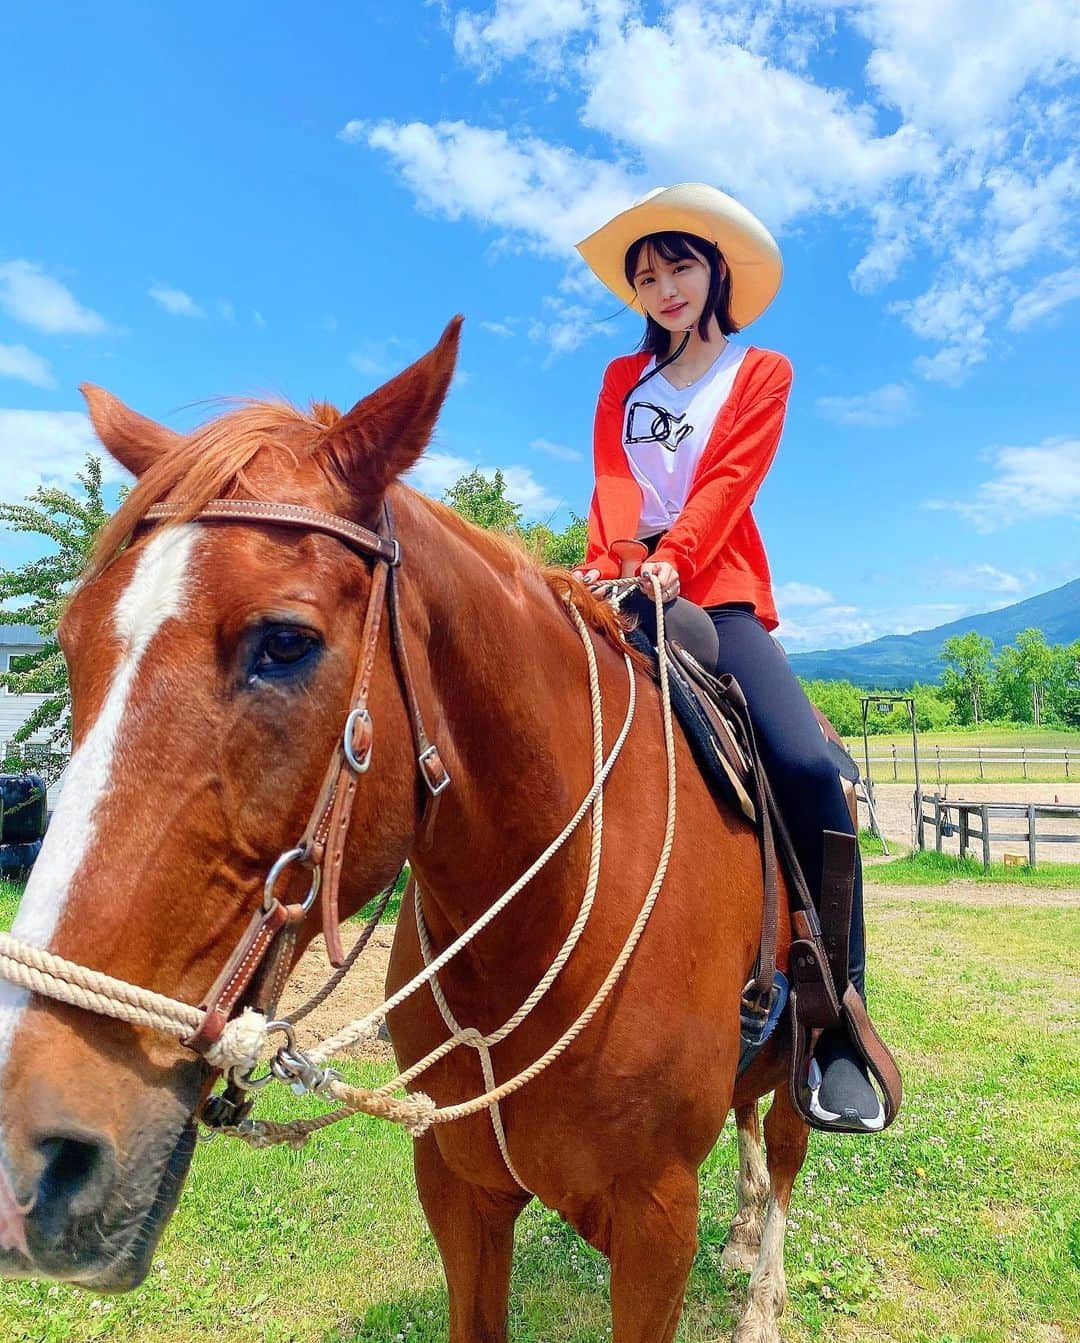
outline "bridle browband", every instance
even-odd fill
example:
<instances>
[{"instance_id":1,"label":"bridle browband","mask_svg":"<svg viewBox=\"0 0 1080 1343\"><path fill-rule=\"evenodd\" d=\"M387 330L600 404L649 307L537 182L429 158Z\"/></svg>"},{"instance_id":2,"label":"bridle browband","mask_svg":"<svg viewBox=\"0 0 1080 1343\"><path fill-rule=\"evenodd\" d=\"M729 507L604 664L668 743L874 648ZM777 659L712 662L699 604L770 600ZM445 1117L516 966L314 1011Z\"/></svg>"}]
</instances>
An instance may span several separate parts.
<instances>
[{"instance_id":1,"label":"bridle browband","mask_svg":"<svg viewBox=\"0 0 1080 1343\"><path fill-rule=\"evenodd\" d=\"M393 657L410 721L419 772L427 793L419 829L421 845L429 844L441 796L451 781L437 748L428 738L409 662L401 623L396 576L402 554L385 501L376 531L348 519L302 505L235 499L214 499L190 515L183 503L157 503L146 510L139 525L175 519L204 523L242 523L281 526L333 536L372 561L372 584L364 619L360 652L343 729L326 769L313 810L298 844L279 855L266 876L261 908L252 917L224 967L199 1006L202 1022L184 1044L204 1054L220 1037L233 1012L259 974L259 999L273 1010L288 974L300 926L321 895L322 929L331 963L337 968L345 961L339 927L339 890L350 823L360 777L370 769L375 729L368 704L384 608L388 608ZM274 892L280 876L294 862L311 870L310 887L302 902L284 903Z\"/></svg>"}]
</instances>

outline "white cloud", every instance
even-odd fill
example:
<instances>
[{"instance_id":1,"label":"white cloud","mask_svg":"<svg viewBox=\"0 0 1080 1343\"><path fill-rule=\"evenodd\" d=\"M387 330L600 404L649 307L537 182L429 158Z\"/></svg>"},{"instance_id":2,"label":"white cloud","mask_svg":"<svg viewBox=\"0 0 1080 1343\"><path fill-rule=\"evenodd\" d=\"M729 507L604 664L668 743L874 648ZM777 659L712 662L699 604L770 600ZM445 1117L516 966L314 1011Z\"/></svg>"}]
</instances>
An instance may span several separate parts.
<instances>
[{"instance_id":1,"label":"white cloud","mask_svg":"<svg viewBox=\"0 0 1080 1343\"><path fill-rule=\"evenodd\" d=\"M445 492L463 476L475 469L476 463L456 455L429 449L421 457L410 473L405 478L407 482L422 492L434 498L441 499Z\"/></svg>"},{"instance_id":2,"label":"white cloud","mask_svg":"<svg viewBox=\"0 0 1080 1343\"><path fill-rule=\"evenodd\" d=\"M535 477L529 468L519 465L496 467L483 466L459 455L437 451L429 451L424 453L413 469L405 478L407 482L431 497L441 499L445 492L463 476L477 469L487 478L492 478L497 468L502 471L506 484L506 494L509 499L522 506L525 521L545 520L561 506L564 501L552 495Z\"/></svg>"},{"instance_id":3,"label":"white cloud","mask_svg":"<svg viewBox=\"0 0 1080 1343\"><path fill-rule=\"evenodd\" d=\"M507 497L521 505L525 521L546 520L565 503L564 499L553 495L542 483L538 481L528 467L511 465L502 468L507 488ZM493 473L493 469L482 468L482 474L489 475Z\"/></svg>"},{"instance_id":4,"label":"white cloud","mask_svg":"<svg viewBox=\"0 0 1080 1343\"><path fill-rule=\"evenodd\" d=\"M103 478L108 481L122 481L131 479L103 450L85 413L70 411L39 411L0 409L0 459L5 463L0 478L0 497L9 502L20 502L31 492L43 484L69 485L84 464L87 453L94 453L102 460Z\"/></svg>"},{"instance_id":5,"label":"white cloud","mask_svg":"<svg viewBox=\"0 0 1080 1343\"><path fill-rule=\"evenodd\" d=\"M1065 148L1076 140L1076 112L1062 84L1080 56L1080 10L1055 0L717 0L669 0L655 15L630 0L498 0L487 8L460 7L449 15L460 57L484 69L524 59L548 89L556 78L579 97L579 121L591 135L587 153L539 137L457 123L349 123L341 135L387 154L422 209L494 229L500 242L570 259L572 244L656 182L706 178L734 192L779 232L813 217L849 215L865 234L850 280L860 294L907 282L891 308L929 347L915 367L926 378L956 384L991 353L990 330L1007 312L1020 330L1058 306L1046 272L1075 257L1075 200L1080 189L1080 168ZM835 85L837 35L867 49L865 80ZM592 282L578 297L595 303L601 294Z\"/></svg>"},{"instance_id":6,"label":"white cloud","mask_svg":"<svg viewBox=\"0 0 1080 1343\"><path fill-rule=\"evenodd\" d=\"M106 330L105 320L98 314L80 304L63 284L45 273L41 265L22 259L0 264L0 308L15 320L49 333L97 334Z\"/></svg>"},{"instance_id":7,"label":"white cloud","mask_svg":"<svg viewBox=\"0 0 1080 1343\"><path fill-rule=\"evenodd\" d=\"M929 500L925 506L932 509L954 511L967 519L981 532L991 532L1016 522L1039 518L1080 516L1080 439L1061 436L1046 439L1038 446L998 448L994 452L994 477L978 485L973 498L966 500Z\"/></svg>"},{"instance_id":8,"label":"white cloud","mask_svg":"<svg viewBox=\"0 0 1080 1343\"><path fill-rule=\"evenodd\" d=\"M1074 5L1054 0L856 0L824 0L825 5L848 10L857 27L873 45L867 64L867 75L887 103L897 108L906 119L934 130L954 145L982 144L1010 119L1017 96L1032 78L1056 84L1080 53L1080 22Z\"/></svg>"},{"instance_id":9,"label":"white cloud","mask_svg":"<svg viewBox=\"0 0 1080 1343\"><path fill-rule=\"evenodd\" d=\"M593 311L579 303L568 302L559 295L545 296L542 300L543 315L530 322L528 335L532 341L549 346L549 353L545 366L561 355L573 352L594 336L615 335L615 330Z\"/></svg>"},{"instance_id":10,"label":"white cloud","mask_svg":"<svg viewBox=\"0 0 1080 1343\"><path fill-rule=\"evenodd\" d=\"M595 17L593 5L584 0L507 0L501 0L489 12L479 15L472 11L457 14L453 32L455 49L461 58L479 66L491 64L495 55L501 58L512 58L538 48L549 57L557 55L560 45L568 35L586 28Z\"/></svg>"},{"instance_id":11,"label":"white cloud","mask_svg":"<svg viewBox=\"0 0 1080 1343\"><path fill-rule=\"evenodd\" d=\"M920 603L894 609L866 609L850 605L823 606L801 614L797 620L782 619L776 635L789 652L844 648L870 641L886 635L906 634L935 627L959 618L973 609L960 603Z\"/></svg>"},{"instance_id":12,"label":"white cloud","mask_svg":"<svg viewBox=\"0 0 1080 1343\"><path fill-rule=\"evenodd\" d=\"M510 326L504 322L495 322L482 320L479 324L482 329L502 338L507 338L511 337L513 333Z\"/></svg>"},{"instance_id":13,"label":"white cloud","mask_svg":"<svg viewBox=\"0 0 1080 1343\"><path fill-rule=\"evenodd\" d=\"M990 325L1000 314L1004 305L1001 289L967 278L943 277L915 299L894 302L890 307L921 339L941 342L942 348L932 356L918 356L915 367L925 378L955 386L962 382L971 368L985 359L990 347Z\"/></svg>"},{"instance_id":14,"label":"white cloud","mask_svg":"<svg viewBox=\"0 0 1080 1343\"><path fill-rule=\"evenodd\" d=\"M851 102L844 90L823 87L798 71L787 69L767 50L756 49L752 30L733 28L728 8L709 9L683 0L654 25L633 21L602 34L587 54L583 67L587 93L581 119L646 160L652 178L662 181L709 180L730 190L777 230L805 211L832 211L872 199L891 181L932 172L937 158L931 141L911 124L886 134L878 134L873 109ZM702 97L702 89L723 90L722 96Z\"/></svg>"},{"instance_id":15,"label":"white cloud","mask_svg":"<svg viewBox=\"0 0 1080 1343\"><path fill-rule=\"evenodd\" d=\"M873 239L868 249L853 269L849 277L854 289L861 294L871 294L894 280L911 253L915 242L917 231L911 210L898 202L882 199L870 207L869 214L873 222Z\"/></svg>"},{"instance_id":16,"label":"white cloud","mask_svg":"<svg viewBox=\"0 0 1080 1343\"><path fill-rule=\"evenodd\" d=\"M969 587L1000 594L1017 595L1031 590L1038 578L1032 571L1026 570L1016 574L1008 573L988 563L968 565L964 568L940 571L936 576L937 581L946 586Z\"/></svg>"},{"instance_id":17,"label":"white cloud","mask_svg":"<svg viewBox=\"0 0 1080 1343\"><path fill-rule=\"evenodd\" d=\"M514 139L505 131L484 129L460 121L404 124L385 121L375 124L352 122L344 128L341 137L387 153L422 209L456 220L467 218L483 226L522 236L527 246L541 253L563 255L600 220L624 207L635 193L622 167L584 156L569 148L528 137Z\"/></svg>"},{"instance_id":18,"label":"white cloud","mask_svg":"<svg viewBox=\"0 0 1080 1343\"><path fill-rule=\"evenodd\" d=\"M1014 330L1024 330L1058 308L1080 297L1080 266L1074 266L1044 277L1029 289L1023 292L1014 304L1008 320L1008 326Z\"/></svg>"},{"instance_id":19,"label":"white cloud","mask_svg":"<svg viewBox=\"0 0 1080 1343\"><path fill-rule=\"evenodd\" d=\"M817 402L818 411L826 418L842 425L866 427L888 427L897 425L910 418L915 410L913 399L908 388L898 384L888 384L870 392L846 397L840 396L828 396L819 398Z\"/></svg>"},{"instance_id":20,"label":"white cloud","mask_svg":"<svg viewBox=\"0 0 1080 1343\"><path fill-rule=\"evenodd\" d=\"M260 310L253 310L252 315L252 321L254 326L258 328L266 328L267 322Z\"/></svg>"},{"instance_id":21,"label":"white cloud","mask_svg":"<svg viewBox=\"0 0 1080 1343\"><path fill-rule=\"evenodd\" d=\"M778 608L782 610L794 607L817 607L835 604L835 597L828 591L818 586L797 581L792 581L778 585L774 593Z\"/></svg>"},{"instance_id":22,"label":"white cloud","mask_svg":"<svg viewBox=\"0 0 1080 1343\"><path fill-rule=\"evenodd\" d=\"M7 345L0 345L0 377L7 377L21 380L41 388L49 388L55 386L55 381L49 361L20 344L11 346Z\"/></svg>"},{"instance_id":23,"label":"white cloud","mask_svg":"<svg viewBox=\"0 0 1080 1343\"><path fill-rule=\"evenodd\" d=\"M531 449L560 461L569 462L581 462L585 460L584 453L580 450L562 445L543 438L535 438L530 444Z\"/></svg>"},{"instance_id":24,"label":"white cloud","mask_svg":"<svg viewBox=\"0 0 1080 1343\"><path fill-rule=\"evenodd\" d=\"M169 314L191 318L200 318L206 316L204 311L187 292L157 282L148 291L150 297Z\"/></svg>"}]
</instances>

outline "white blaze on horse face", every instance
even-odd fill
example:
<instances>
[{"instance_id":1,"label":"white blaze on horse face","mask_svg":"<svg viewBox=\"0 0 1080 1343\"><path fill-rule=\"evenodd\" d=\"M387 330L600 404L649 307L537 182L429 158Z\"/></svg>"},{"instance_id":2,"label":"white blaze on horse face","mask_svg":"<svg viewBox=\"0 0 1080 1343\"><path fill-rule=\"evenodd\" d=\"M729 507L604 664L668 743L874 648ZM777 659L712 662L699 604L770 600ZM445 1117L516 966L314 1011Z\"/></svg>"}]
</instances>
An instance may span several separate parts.
<instances>
[{"instance_id":1,"label":"white blaze on horse face","mask_svg":"<svg viewBox=\"0 0 1080 1343\"><path fill-rule=\"evenodd\" d=\"M181 614L189 589L190 560L199 530L194 523L164 529L148 541L137 562L130 581L113 610L113 626L122 651L97 718L67 765L59 801L21 901L12 934L39 947L49 947L76 876L92 850L101 803L108 792L117 751L123 739L123 722L143 656L164 622ZM0 1071L5 1066L12 1039L29 992L0 979Z\"/></svg>"}]
</instances>

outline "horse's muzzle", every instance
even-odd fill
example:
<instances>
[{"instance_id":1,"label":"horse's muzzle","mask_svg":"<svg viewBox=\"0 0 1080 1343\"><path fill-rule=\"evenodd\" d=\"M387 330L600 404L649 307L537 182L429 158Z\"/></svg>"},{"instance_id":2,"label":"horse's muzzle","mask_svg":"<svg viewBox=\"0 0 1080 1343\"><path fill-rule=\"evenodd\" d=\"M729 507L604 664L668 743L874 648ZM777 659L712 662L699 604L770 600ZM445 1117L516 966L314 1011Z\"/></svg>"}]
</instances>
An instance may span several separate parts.
<instances>
[{"instance_id":1,"label":"horse's muzzle","mask_svg":"<svg viewBox=\"0 0 1080 1343\"><path fill-rule=\"evenodd\" d=\"M32 1151L33 1171L23 1171L23 1188L34 1186L24 1220L25 1254L16 1251L0 1260L0 1271L9 1276L54 1278L106 1292L126 1291L142 1283L150 1267L153 1251L178 1199L195 1144L195 1124L189 1120L178 1133L158 1134L151 1148L122 1163L111 1140L102 1135L59 1131L36 1134Z\"/></svg>"}]
</instances>

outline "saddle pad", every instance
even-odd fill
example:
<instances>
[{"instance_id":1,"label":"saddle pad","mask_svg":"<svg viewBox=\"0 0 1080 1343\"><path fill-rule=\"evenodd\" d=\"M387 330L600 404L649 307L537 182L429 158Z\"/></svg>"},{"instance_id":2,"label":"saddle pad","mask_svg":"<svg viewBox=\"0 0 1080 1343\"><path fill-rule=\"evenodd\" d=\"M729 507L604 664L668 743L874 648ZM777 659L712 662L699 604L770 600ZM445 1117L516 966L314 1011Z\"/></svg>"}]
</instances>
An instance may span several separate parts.
<instances>
[{"instance_id":1,"label":"saddle pad","mask_svg":"<svg viewBox=\"0 0 1080 1343\"><path fill-rule=\"evenodd\" d=\"M752 824L756 824L756 809L744 781L750 774L733 735L724 723L722 710L710 701L708 711L701 703L696 689L673 657L669 656L667 663L673 711L685 734L704 778L717 798L736 809ZM625 634L626 642L649 658L656 674L657 650L640 630L634 629Z\"/></svg>"}]
</instances>

